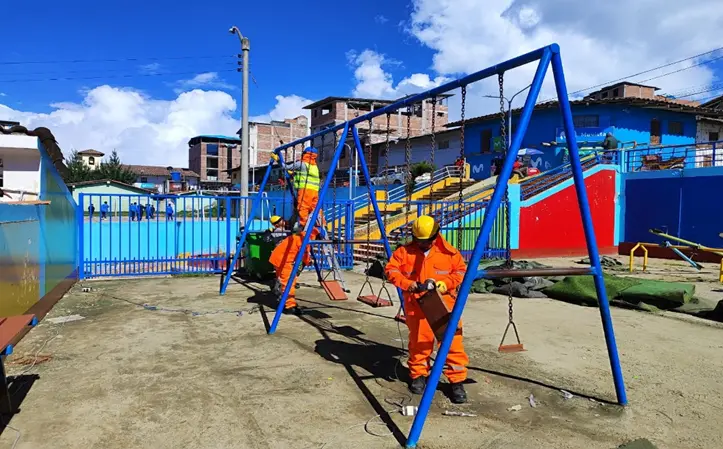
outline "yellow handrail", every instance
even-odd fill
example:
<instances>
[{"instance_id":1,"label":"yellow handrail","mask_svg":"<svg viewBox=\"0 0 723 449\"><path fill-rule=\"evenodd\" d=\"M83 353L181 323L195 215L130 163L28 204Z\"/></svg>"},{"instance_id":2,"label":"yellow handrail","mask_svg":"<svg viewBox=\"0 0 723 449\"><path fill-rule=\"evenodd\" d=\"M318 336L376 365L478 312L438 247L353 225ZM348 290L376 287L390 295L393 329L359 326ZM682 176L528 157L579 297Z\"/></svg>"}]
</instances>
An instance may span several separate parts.
<instances>
[{"instance_id":1,"label":"yellow handrail","mask_svg":"<svg viewBox=\"0 0 723 449\"><path fill-rule=\"evenodd\" d=\"M648 262L648 251L646 247L645 247L643 243L638 243L630 250L629 265L629 272L633 273L634 269L634 254L637 249L640 248L643 250L643 267L642 271L644 272L647 270Z\"/></svg>"}]
</instances>

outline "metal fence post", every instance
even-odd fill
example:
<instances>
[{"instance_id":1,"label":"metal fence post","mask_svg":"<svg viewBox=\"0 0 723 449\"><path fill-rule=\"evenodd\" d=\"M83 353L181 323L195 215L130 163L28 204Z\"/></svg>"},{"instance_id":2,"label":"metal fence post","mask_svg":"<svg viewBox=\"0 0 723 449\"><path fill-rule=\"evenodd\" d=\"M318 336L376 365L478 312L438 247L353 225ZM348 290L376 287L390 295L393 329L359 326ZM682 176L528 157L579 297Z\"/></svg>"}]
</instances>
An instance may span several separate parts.
<instances>
[{"instance_id":1,"label":"metal fence post","mask_svg":"<svg viewBox=\"0 0 723 449\"><path fill-rule=\"evenodd\" d=\"M83 207L85 194L81 192L79 195L78 205L76 207L76 217L78 229L77 230L78 242L76 266L79 280L83 280L85 278L84 261L84 211ZM92 226L92 216L89 216L89 226Z\"/></svg>"}]
</instances>

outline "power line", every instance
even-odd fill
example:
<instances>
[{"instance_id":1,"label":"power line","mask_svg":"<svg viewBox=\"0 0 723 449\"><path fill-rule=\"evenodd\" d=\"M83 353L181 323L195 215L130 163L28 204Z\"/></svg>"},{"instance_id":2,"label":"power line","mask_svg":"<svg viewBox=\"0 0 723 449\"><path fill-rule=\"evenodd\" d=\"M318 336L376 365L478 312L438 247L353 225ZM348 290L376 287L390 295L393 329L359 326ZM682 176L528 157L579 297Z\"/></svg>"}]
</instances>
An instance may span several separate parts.
<instances>
[{"instance_id":1,"label":"power line","mask_svg":"<svg viewBox=\"0 0 723 449\"><path fill-rule=\"evenodd\" d=\"M90 72L98 71L99 70L87 69L82 70L57 70L51 71L33 72L29 72L13 73L10 75L19 76L51 75L55 74L58 75L61 71L60 75L69 74L82 74L80 73L86 74ZM162 75L166 73L160 69L147 69L148 73L146 74L158 75ZM237 65L232 62L228 63L222 63L222 65L227 66ZM219 70L207 70L204 72L210 72L217 71ZM108 73L116 73L118 70L114 70ZM107 70L104 72L108 72Z\"/></svg>"},{"instance_id":2,"label":"power line","mask_svg":"<svg viewBox=\"0 0 723 449\"><path fill-rule=\"evenodd\" d=\"M635 82L641 83L646 82L657 79L687 70L707 64L719 60L723 59L723 55L718 57L714 58L694 64L690 66L686 67L650 78L640 81Z\"/></svg>"},{"instance_id":3,"label":"power line","mask_svg":"<svg viewBox=\"0 0 723 449\"><path fill-rule=\"evenodd\" d=\"M160 76L183 75L187 75L191 74L196 75L200 73L214 72L218 73L229 72L236 72L236 69L225 69L221 70L209 70L203 71L197 70L189 72L172 72L162 73L140 74L112 75L81 77L58 77L48 78L26 79L22 79L0 80L0 83L10 83L33 82L65 81L76 80L112 79L123 78L145 77Z\"/></svg>"},{"instance_id":4,"label":"power line","mask_svg":"<svg viewBox=\"0 0 723 449\"><path fill-rule=\"evenodd\" d=\"M235 55L224 54L226 55L200 56L161 57L146 57L124 58L94 59L55 60L53 61L0 61L0 65L13 65L36 64L50 64L83 63L106 62L147 61L181 60L202 59L236 58L236 55Z\"/></svg>"},{"instance_id":5,"label":"power line","mask_svg":"<svg viewBox=\"0 0 723 449\"><path fill-rule=\"evenodd\" d=\"M652 68L616 79L595 85L569 93L568 96L572 96L592 89L609 85L618 82L623 81L668 67L690 60L698 58L723 50L723 47L719 47L709 51L692 56ZM644 81L649 81L652 79L657 79L678 72L677 70L663 75L646 80ZM705 64L722 58L716 58L697 65ZM557 98L549 98L540 102L545 102L553 100Z\"/></svg>"}]
</instances>

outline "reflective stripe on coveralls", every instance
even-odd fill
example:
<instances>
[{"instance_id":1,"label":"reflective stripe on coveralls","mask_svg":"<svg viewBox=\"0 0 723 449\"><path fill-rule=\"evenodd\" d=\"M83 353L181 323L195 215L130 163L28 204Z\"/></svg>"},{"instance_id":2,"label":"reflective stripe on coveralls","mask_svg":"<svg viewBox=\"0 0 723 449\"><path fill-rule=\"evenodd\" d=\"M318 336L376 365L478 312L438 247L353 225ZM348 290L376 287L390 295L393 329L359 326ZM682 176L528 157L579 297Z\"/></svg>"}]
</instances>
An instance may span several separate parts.
<instances>
[{"instance_id":1,"label":"reflective stripe on coveralls","mask_svg":"<svg viewBox=\"0 0 723 449\"><path fill-rule=\"evenodd\" d=\"M274 266L278 280L281 285L281 290L284 290L289 280L293 270L294 263L302 244L303 238L303 234L294 234L287 237L279 243L270 255L269 262ZM289 293L285 306L285 308L296 307L295 292L295 285L292 284ZM310 252L308 246L302 262L304 266L310 265Z\"/></svg>"},{"instance_id":2,"label":"reflective stripe on coveralls","mask_svg":"<svg viewBox=\"0 0 723 449\"><path fill-rule=\"evenodd\" d=\"M414 282L421 283L430 278L436 281L443 281L448 287L447 293L440 295L451 310L456 299L456 289L461 283L466 271L466 265L460 253L441 236L437 236L426 257L414 242L404 246L395 251L385 269L385 274L390 282L403 290L406 320L409 331L409 358L408 363L411 379L429 375L429 361L434 348L435 336L417 301L421 294L407 291ZM460 327L452 342L446 362L444 373L452 384L466 380L469 360L463 346L462 325L460 321Z\"/></svg>"}]
</instances>

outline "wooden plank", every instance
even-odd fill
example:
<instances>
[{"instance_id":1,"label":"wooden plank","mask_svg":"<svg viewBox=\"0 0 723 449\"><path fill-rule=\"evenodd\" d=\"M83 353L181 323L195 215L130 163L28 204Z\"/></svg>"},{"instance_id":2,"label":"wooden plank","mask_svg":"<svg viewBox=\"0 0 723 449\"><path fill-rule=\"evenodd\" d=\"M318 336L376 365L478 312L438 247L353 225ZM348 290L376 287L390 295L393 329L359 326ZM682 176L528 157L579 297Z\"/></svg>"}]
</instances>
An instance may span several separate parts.
<instances>
[{"instance_id":1,"label":"wooden plank","mask_svg":"<svg viewBox=\"0 0 723 449\"><path fill-rule=\"evenodd\" d=\"M4 355L9 355L12 351L12 347L11 343L16 336L35 320L35 316L31 314L29 315L23 315L0 318L0 352ZM11 349L8 352L7 349Z\"/></svg>"},{"instance_id":2,"label":"wooden plank","mask_svg":"<svg viewBox=\"0 0 723 449\"><path fill-rule=\"evenodd\" d=\"M331 281L321 281L321 285L327 294L330 299L336 301L347 300L348 298L346 294L338 281L333 280Z\"/></svg>"}]
</instances>

